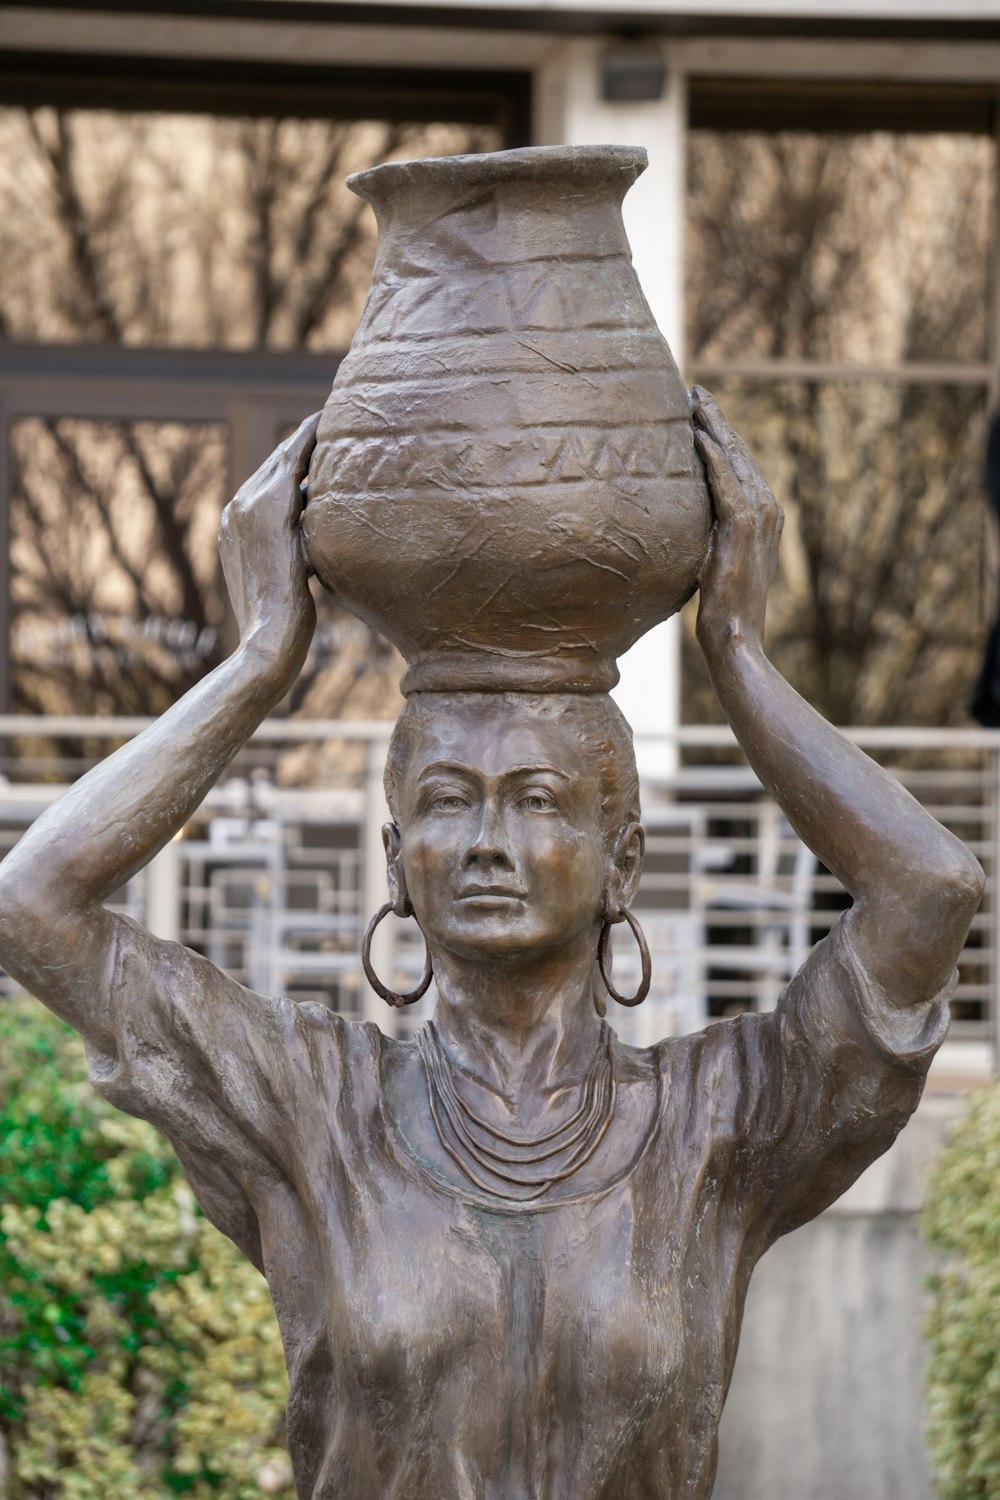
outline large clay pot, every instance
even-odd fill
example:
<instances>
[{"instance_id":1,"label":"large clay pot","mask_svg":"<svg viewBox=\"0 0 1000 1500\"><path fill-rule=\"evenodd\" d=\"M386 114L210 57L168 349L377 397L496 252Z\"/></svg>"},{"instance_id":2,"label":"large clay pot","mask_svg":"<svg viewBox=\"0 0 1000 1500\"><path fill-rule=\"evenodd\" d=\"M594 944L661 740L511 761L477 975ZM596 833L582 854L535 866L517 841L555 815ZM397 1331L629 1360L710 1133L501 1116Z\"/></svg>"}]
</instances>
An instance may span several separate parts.
<instances>
[{"instance_id":1,"label":"large clay pot","mask_svg":"<svg viewBox=\"0 0 1000 1500\"><path fill-rule=\"evenodd\" d=\"M711 510L702 469L693 447L687 391L636 281L620 213L623 196L645 165L644 150L607 146L535 149L384 165L350 178L350 186L374 205L380 234L372 286L353 344L338 373L320 425L303 523L308 554L321 581L351 609L395 642L409 662L402 690L605 691L617 681L615 657L691 595L710 530Z\"/></svg>"}]
</instances>

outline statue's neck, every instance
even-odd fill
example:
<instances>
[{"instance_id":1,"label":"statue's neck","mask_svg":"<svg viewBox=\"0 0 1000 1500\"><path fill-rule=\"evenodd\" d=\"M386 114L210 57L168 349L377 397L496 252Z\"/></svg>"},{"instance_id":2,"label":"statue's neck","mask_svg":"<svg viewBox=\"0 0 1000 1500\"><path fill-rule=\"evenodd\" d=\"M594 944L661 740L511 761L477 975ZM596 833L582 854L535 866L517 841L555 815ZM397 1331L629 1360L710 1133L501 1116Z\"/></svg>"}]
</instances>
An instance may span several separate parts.
<instances>
[{"instance_id":1,"label":"statue's neck","mask_svg":"<svg viewBox=\"0 0 1000 1500\"><path fill-rule=\"evenodd\" d=\"M440 998L435 1016L439 1038L463 1087L478 1093L480 1102L495 1102L507 1115L519 1118L525 1125L574 1095L590 1067L599 1038L600 1021L593 1004L595 958L588 943L577 954L542 959L530 965L467 963L449 956L435 955L435 975Z\"/></svg>"}]
</instances>

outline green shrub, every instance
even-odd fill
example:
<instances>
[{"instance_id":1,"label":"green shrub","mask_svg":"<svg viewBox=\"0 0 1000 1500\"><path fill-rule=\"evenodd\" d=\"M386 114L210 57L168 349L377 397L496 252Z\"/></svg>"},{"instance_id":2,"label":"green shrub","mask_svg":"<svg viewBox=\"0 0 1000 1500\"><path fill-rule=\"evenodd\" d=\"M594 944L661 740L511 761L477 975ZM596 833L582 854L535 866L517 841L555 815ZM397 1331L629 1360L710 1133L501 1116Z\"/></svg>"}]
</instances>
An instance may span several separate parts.
<instances>
[{"instance_id":1,"label":"green shrub","mask_svg":"<svg viewBox=\"0 0 1000 1500\"><path fill-rule=\"evenodd\" d=\"M9 1468L5 1500L163 1500L180 1494L198 1500L260 1500L264 1495L295 1496L282 1439L286 1381L278 1333L266 1285L256 1271L204 1220L170 1150L150 1127L109 1109L86 1083L82 1049L74 1034L31 1001L0 1002L0 1430Z\"/></svg>"},{"instance_id":2,"label":"green shrub","mask_svg":"<svg viewBox=\"0 0 1000 1500\"><path fill-rule=\"evenodd\" d=\"M942 1262L931 1283L933 1303L929 1324L929 1436L941 1500L1000 1500L1000 1084L976 1095L934 1168L924 1215L924 1231Z\"/></svg>"}]
</instances>

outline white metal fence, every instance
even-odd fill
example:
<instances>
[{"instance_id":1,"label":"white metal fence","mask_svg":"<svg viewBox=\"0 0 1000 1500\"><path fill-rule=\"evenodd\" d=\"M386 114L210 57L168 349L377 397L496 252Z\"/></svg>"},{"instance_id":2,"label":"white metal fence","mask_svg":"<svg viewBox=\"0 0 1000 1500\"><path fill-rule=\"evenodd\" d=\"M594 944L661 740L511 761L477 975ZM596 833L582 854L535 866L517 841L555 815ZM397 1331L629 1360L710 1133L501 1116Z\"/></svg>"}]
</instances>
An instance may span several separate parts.
<instances>
[{"instance_id":1,"label":"white metal fence","mask_svg":"<svg viewBox=\"0 0 1000 1500\"><path fill-rule=\"evenodd\" d=\"M275 720L264 723L188 826L117 899L159 934L192 944L256 989L321 999L346 1013L407 1031L428 1013L434 995L401 1013L389 1013L360 977L359 945L367 918L386 898L381 829L387 814L380 782L390 724ZM681 729L663 760L680 768L643 782L648 861L636 907L650 943L655 973L650 999L635 1012L615 1011L618 1030L633 1042L696 1028L714 1017L773 1006L784 984L847 901L839 885L800 844L775 804L764 794L725 727L691 726ZM952 1035L973 1057L995 1057L1000 977L996 863L1000 832L1000 732L865 728L848 734L901 778L914 795L971 847L986 867L990 886L963 955ZM0 719L0 851L87 766L145 726L145 719ZM424 952L414 925L389 918L379 929L373 956L378 973L403 987L419 974ZM624 928L616 932L616 973L624 990L638 978L636 953Z\"/></svg>"}]
</instances>

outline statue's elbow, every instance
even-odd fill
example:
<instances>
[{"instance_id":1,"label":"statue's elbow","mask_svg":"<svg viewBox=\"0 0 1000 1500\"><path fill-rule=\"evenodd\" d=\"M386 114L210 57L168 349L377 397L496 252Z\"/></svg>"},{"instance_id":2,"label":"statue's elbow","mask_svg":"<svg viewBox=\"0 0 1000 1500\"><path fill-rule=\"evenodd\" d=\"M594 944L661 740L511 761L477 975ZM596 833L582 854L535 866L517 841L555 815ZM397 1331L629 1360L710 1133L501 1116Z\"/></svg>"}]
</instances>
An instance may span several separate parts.
<instances>
[{"instance_id":1,"label":"statue's elbow","mask_svg":"<svg viewBox=\"0 0 1000 1500\"><path fill-rule=\"evenodd\" d=\"M981 902L986 884L986 876L977 859L963 846L959 846L958 857L949 861L944 867L935 872L933 903L934 913L938 920L948 920L965 934Z\"/></svg>"},{"instance_id":2,"label":"statue's elbow","mask_svg":"<svg viewBox=\"0 0 1000 1500\"><path fill-rule=\"evenodd\" d=\"M0 865L0 966L9 970L18 967L27 955L43 950L53 925L54 907L50 894L30 873L9 860Z\"/></svg>"}]
</instances>

